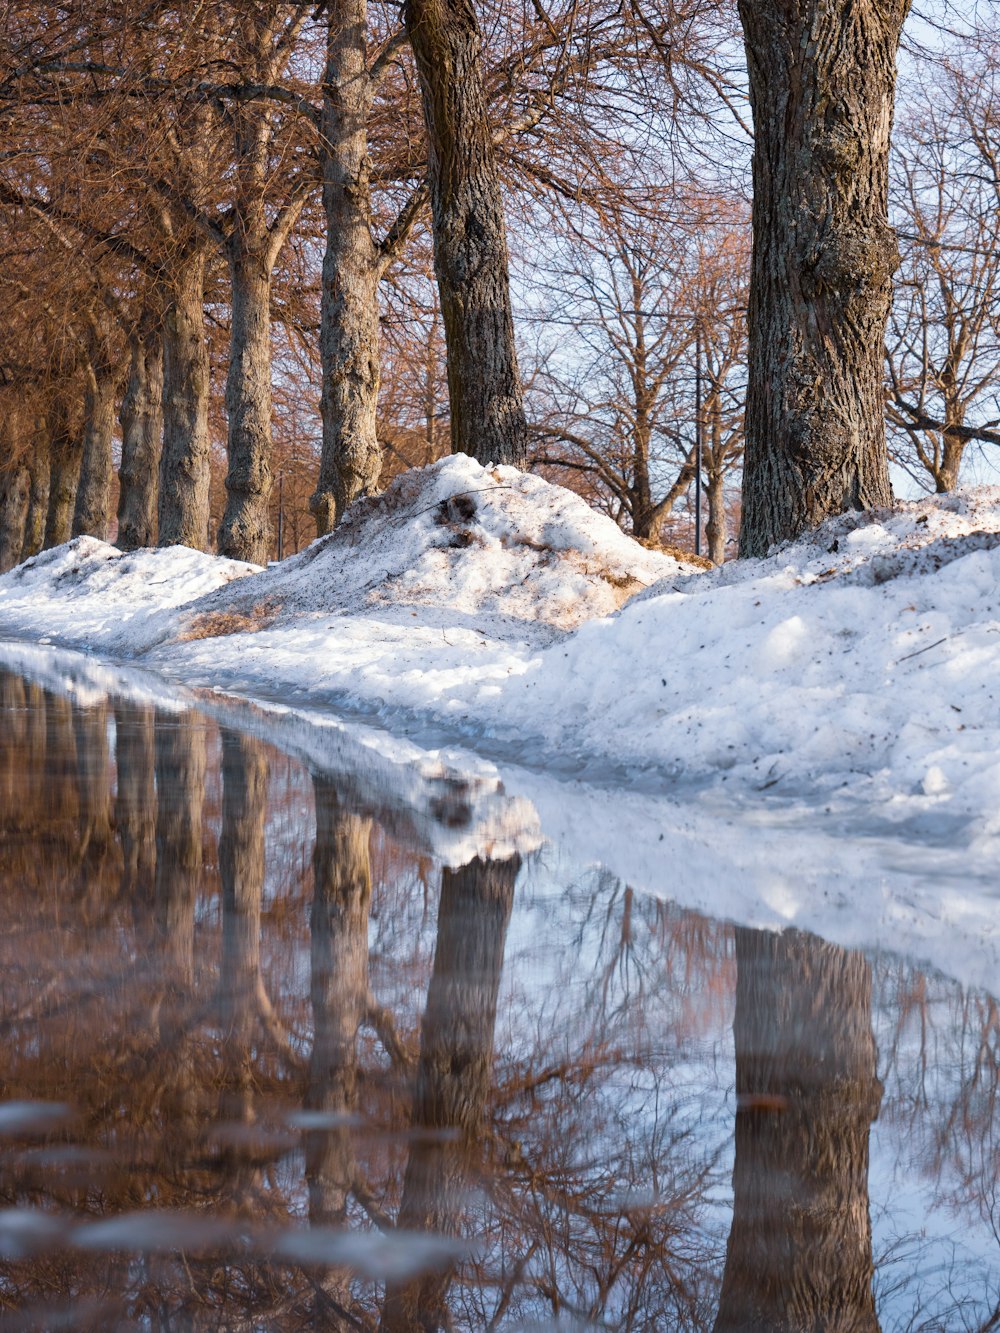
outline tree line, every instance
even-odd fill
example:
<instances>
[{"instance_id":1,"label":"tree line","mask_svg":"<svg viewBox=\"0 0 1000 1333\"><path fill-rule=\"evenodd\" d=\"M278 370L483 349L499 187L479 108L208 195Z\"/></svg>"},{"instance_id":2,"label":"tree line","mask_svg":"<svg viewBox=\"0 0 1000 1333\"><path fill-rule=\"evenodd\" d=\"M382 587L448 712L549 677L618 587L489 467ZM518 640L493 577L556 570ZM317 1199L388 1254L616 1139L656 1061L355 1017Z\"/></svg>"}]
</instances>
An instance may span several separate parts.
<instances>
[{"instance_id":1,"label":"tree line","mask_svg":"<svg viewBox=\"0 0 1000 1333\"><path fill-rule=\"evenodd\" d=\"M413 0L403 8L361 0L306 5L213 0L184 8L138 0L50 5L10 0L0 75L0 203L7 236L0 269L8 316L0 336L0 569L76 535L115 536L122 548L179 543L259 562L331 530L351 500L376 490L393 471L451 450L534 468L577 489L638 537L686 543L691 519L680 515L701 460L710 558L724 560L736 512L734 480L743 468L742 550L751 554L840 508L883 504L889 495L882 422L887 418L893 459L938 490L953 487L967 446L998 441L992 377L1000 358L995 279L998 42L988 30L921 61L919 95L901 116L891 186L903 266L884 350L896 242L890 240L888 144L894 65L906 4L885 21L874 5L852 29L840 0L811 0L791 26L764 0L728 7L701 0L557 0L552 5ZM795 93L800 138L782 143L778 107ZM816 37L806 66L795 73L799 29ZM752 265L747 172L754 143ZM865 97L838 94L851 67ZM816 107L837 107L819 132Z\"/></svg>"}]
</instances>

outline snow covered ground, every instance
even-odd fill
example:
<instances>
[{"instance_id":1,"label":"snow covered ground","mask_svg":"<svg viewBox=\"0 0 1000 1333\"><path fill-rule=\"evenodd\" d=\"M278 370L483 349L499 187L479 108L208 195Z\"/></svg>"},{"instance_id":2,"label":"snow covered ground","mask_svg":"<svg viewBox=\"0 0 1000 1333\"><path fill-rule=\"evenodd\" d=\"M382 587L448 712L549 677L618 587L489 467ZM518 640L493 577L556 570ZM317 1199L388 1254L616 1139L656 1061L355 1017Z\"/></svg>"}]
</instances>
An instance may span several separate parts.
<instances>
[{"instance_id":1,"label":"snow covered ground","mask_svg":"<svg viewBox=\"0 0 1000 1333\"><path fill-rule=\"evenodd\" d=\"M757 925L799 924L845 944L899 947L969 982L991 983L998 962L997 883L1000 866L1000 488L901 505L872 519L849 515L769 557L705 573L639 546L569 493L509 469L485 469L460 456L403 477L382 496L358 505L337 533L267 571L180 549L124 554L91 539L79 539L0 577L0 632L77 647L186 684L270 701L251 724L317 763L361 746L404 805L430 808L435 784L472 771L490 820L442 853L457 860L477 846L537 846L540 829L584 864L602 861L635 886ZM332 705L389 725L394 737L352 738L323 708ZM463 745L500 764L500 785L469 752L443 762L441 746Z\"/></svg>"}]
</instances>

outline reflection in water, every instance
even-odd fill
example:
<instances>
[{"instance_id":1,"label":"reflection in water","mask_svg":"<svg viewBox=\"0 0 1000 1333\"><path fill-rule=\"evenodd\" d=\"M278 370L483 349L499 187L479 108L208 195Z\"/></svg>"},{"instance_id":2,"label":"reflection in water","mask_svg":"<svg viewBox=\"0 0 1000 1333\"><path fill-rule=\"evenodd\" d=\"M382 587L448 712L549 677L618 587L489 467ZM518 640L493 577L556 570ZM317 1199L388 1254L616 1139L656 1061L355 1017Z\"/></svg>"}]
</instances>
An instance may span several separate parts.
<instances>
[{"instance_id":1,"label":"reflection in water","mask_svg":"<svg viewBox=\"0 0 1000 1333\"><path fill-rule=\"evenodd\" d=\"M792 929L780 934L736 928L737 987L734 1025L737 1098L733 1217L715 1333L756 1333L824 1329L845 1333L877 1333L868 1191L869 1128L881 1101L871 1017L871 967L864 957Z\"/></svg>"},{"instance_id":2,"label":"reflection in water","mask_svg":"<svg viewBox=\"0 0 1000 1333\"><path fill-rule=\"evenodd\" d=\"M480 1152L493 1068L494 1029L505 942L520 859L517 855L496 863L476 859L459 871L443 871L434 963L423 1020L412 1116L413 1131L398 1220L402 1230L456 1235L472 1168ZM444 1298L452 1275L449 1266L407 1281L388 1284L381 1327L384 1333L410 1333L451 1326Z\"/></svg>"},{"instance_id":3,"label":"reflection in water","mask_svg":"<svg viewBox=\"0 0 1000 1333\"><path fill-rule=\"evenodd\" d=\"M987 1329L997 1303L996 1183L1000 1031L996 1002L895 959L870 959L792 930L781 936L729 927L636 894L605 871L564 877L556 857L478 859L451 870L429 860L426 808L413 845L397 806L388 832L369 781L308 772L256 739L197 714L90 696L81 704L0 671L0 1326L404 1330L515 1328L932 1330ZM956 1230L973 1237L960 1264ZM441 812L455 846L454 807ZM729 1102L735 1060L735 1145Z\"/></svg>"}]
</instances>

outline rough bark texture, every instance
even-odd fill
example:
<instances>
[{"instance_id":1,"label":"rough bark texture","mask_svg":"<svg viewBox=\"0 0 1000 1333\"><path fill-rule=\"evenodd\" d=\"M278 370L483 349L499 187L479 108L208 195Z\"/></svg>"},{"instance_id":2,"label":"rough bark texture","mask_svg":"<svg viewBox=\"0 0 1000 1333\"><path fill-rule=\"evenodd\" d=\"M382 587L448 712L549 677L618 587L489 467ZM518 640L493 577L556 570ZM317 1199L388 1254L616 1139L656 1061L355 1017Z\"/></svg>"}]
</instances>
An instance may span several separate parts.
<instances>
[{"instance_id":1,"label":"rough bark texture","mask_svg":"<svg viewBox=\"0 0 1000 1333\"><path fill-rule=\"evenodd\" d=\"M53 418L49 449L50 467L49 500L45 526L44 545L46 549L62 544L71 538L77 490L82 462L82 434L61 411L57 411Z\"/></svg>"},{"instance_id":2,"label":"rough bark texture","mask_svg":"<svg viewBox=\"0 0 1000 1333\"><path fill-rule=\"evenodd\" d=\"M271 267L267 258L233 240L229 253L232 295L230 360L226 389L226 407L229 419L228 438L227 504L219 535L219 553L228 557L266 565L271 554L271 537L268 507L272 483L271 459L271 376L270 297Z\"/></svg>"},{"instance_id":3,"label":"rough bark texture","mask_svg":"<svg viewBox=\"0 0 1000 1333\"><path fill-rule=\"evenodd\" d=\"M86 368L86 382L81 465L73 513L72 536L89 535L105 540L108 535L111 513L110 503L113 462L112 456L115 421L116 378L113 366L96 357Z\"/></svg>"},{"instance_id":4,"label":"rough bark texture","mask_svg":"<svg viewBox=\"0 0 1000 1333\"><path fill-rule=\"evenodd\" d=\"M724 474L720 469L709 469L707 494L708 504L708 516L706 532L709 559L717 566L724 564L727 535L727 519L725 507L725 497Z\"/></svg>"},{"instance_id":5,"label":"rough bark texture","mask_svg":"<svg viewBox=\"0 0 1000 1333\"><path fill-rule=\"evenodd\" d=\"M509 270L502 197L484 93L480 34L471 0L407 0L404 15L420 79L429 144L429 173L436 273L445 328L453 452L467 453L482 462L523 465L527 457L527 434L514 340L509 285Z\"/></svg>"},{"instance_id":6,"label":"rough bark texture","mask_svg":"<svg viewBox=\"0 0 1000 1333\"><path fill-rule=\"evenodd\" d=\"M740 927L736 931L737 989L734 1025L737 1098L734 1209L715 1333L877 1333L868 1191L869 1128L879 1109L881 1094L871 1022L871 971L865 957L791 929L779 935Z\"/></svg>"},{"instance_id":7,"label":"rough bark texture","mask_svg":"<svg viewBox=\"0 0 1000 1333\"><path fill-rule=\"evenodd\" d=\"M117 545L126 551L156 544L159 471L163 431L163 351L159 330L140 329L133 333L130 343L130 370L120 413L122 440Z\"/></svg>"},{"instance_id":8,"label":"rough bark texture","mask_svg":"<svg viewBox=\"0 0 1000 1333\"><path fill-rule=\"evenodd\" d=\"M378 257L371 230L367 123L371 100L367 64L367 0L344 0L330 7L322 121L322 170L326 239L322 279L320 346L322 365L322 396L323 439L318 484L309 504L320 536L331 529L354 498L377 489L382 459L375 429L380 370L379 352Z\"/></svg>"},{"instance_id":9,"label":"rough bark texture","mask_svg":"<svg viewBox=\"0 0 1000 1333\"><path fill-rule=\"evenodd\" d=\"M43 549L49 500L50 478L50 461L44 421L39 423L38 437L29 466L30 475L28 505L20 560L31 558Z\"/></svg>"},{"instance_id":10,"label":"rough bark texture","mask_svg":"<svg viewBox=\"0 0 1000 1333\"><path fill-rule=\"evenodd\" d=\"M492 1077L494 1026L506 936L520 859L516 856L503 861L487 862L477 859L459 871L443 871L435 959L421 1031L421 1044L412 1116L415 1133L406 1169L398 1225L404 1229L454 1235L463 1213L470 1174L478 1153ZM446 1269L387 1287L381 1327L383 1333L426 1333L450 1326L445 1300L452 1270Z\"/></svg>"},{"instance_id":11,"label":"rough bark texture","mask_svg":"<svg viewBox=\"0 0 1000 1333\"><path fill-rule=\"evenodd\" d=\"M30 493L30 474L25 465L16 465L0 473L0 574L7 572L20 562L23 547Z\"/></svg>"},{"instance_id":12,"label":"rough bark texture","mask_svg":"<svg viewBox=\"0 0 1000 1333\"><path fill-rule=\"evenodd\" d=\"M208 548L209 497L209 437L208 433L209 363L204 330L204 255L199 253L179 265L170 298L165 309L163 327L163 433L158 492L158 544L164 546L179 544L203 550Z\"/></svg>"},{"instance_id":13,"label":"rough bark texture","mask_svg":"<svg viewBox=\"0 0 1000 1333\"><path fill-rule=\"evenodd\" d=\"M753 250L749 312L749 377L740 554L764 555L772 544L795 536L833 514L890 504L882 387L885 328L891 300L891 278L900 261L895 236L887 221L888 157L895 83L895 58L908 0L740 0L755 128Z\"/></svg>"},{"instance_id":14,"label":"rough bark texture","mask_svg":"<svg viewBox=\"0 0 1000 1333\"><path fill-rule=\"evenodd\" d=\"M195 903L203 867L202 824L206 762L205 724L193 714L174 715L162 714L157 717L155 740L155 774L157 795L155 901L156 922L165 962L175 981L187 987L193 978L193 948Z\"/></svg>"}]
</instances>

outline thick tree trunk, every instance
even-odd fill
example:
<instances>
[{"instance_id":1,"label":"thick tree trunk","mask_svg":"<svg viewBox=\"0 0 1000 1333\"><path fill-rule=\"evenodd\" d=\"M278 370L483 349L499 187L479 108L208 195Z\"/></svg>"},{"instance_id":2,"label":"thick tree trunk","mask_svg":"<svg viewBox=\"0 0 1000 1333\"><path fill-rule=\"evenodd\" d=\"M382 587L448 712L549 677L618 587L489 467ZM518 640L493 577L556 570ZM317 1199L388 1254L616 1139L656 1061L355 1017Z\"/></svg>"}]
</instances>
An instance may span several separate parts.
<instances>
[{"instance_id":1,"label":"thick tree trunk","mask_svg":"<svg viewBox=\"0 0 1000 1333\"><path fill-rule=\"evenodd\" d=\"M209 514L209 452L208 415L210 376L204 325L204 255L200 253L185 259L178 269L163 321L163 433L158 492L158 545L165 546L179 544L202 550L207 549Z\"/></svg>"},{"instance_id":2,"label":"thick tree trunk","mask_svg":"<svg viewBox=\"0 0 1000 1333\"><path fill-rule=\"evenodd\" d=\"M736 928L737 990L734 1024L737 1098L734 1209L715 1333L877 1333L868 1188L869 1129L882 1099L871 1022L871 971L866 958L792 929L780 934Z\"/></svg>"},{"instance_id":3,"label":"thick tree trunk","mask_svg":"<svg viewBox=\"0 0 1000 1333\"><path fill-rule=\"evenodd\" d=\"M88 535L107 540L111 515L110 503L113 465L113 444L115 417L116 377L112 365L97 360L86 367L86 383L81 467L76 494L72 528L72 536Z\"/></svg>"},{"instance_id":4,"label":"thick tree trunk","mask_svg":"<svg viewBox=\"0 0 1000 1333\"><path fill-rule=\"evenodd\" d=\"M155 776L157 797L156 860L154 895L156 923L167 974L186 990L193 978L194 912L203 869L202 824L206 762L206 742L204 724L195 714L158 714L155 733Z\"/></svg>"},{"instance_id":5,"label":"thick tree trunk","mask_svg":"<svg viewBox=\"0 0 1000 1333\"><path fill-rule=\"evenodd\" d=\"M753 248L749 311L749 375L740 549L743 556L763 556L772 544L793 537L831 515L891 503L884 424L883 377L884 337L899 249L887 220L888 158L895 80L895 57L909 0L771 0L739 0L748 60L755 131L754 163Z\"/></svg>"},{"instance_id":6,"label":"thick tree trunk","mask_svg":"<svg viewBox=\"0 0 1000 1333\"><path fill-rule=\"evenodd\" d=\"M43 550L50 489L50 459L44 420L39 425L35 448L29 464L30 475L28 505L20 560L27 560Z\"/></svg>"},{"instance_id":7,"label":"thick tree trunk","mask_svg":"<svg viewBox=\"0 0 1000 1333\"><path fill-rule=\"evenodd\" d=\"M479 1150L492 1077L494 1026L506 935L520 860L517 855L505 861L485 862L477 859L459 871L444 870L434 964L421 1031L421 1044L412 1116L413 1128L432 1132L414 1135L407 1165L397 1225L402 1229L455 1235L463 1212L470 1173ZM447 1268L406 1282L387 1285L381 1333L421 1333L449 1326L445 1300L452 1272Z\"/></svg>"},{"instance_id":8,"label":"thick tree trunk","mask_svg":"<svg viewBox=\"0 0 1000 1333\"><path fill-rule=\"evenodd\" d=\"M124 551L153 546L157 539L157 513L160 458L163 434L163 348L159 329L136 329L130 341L130 370L120 413L122 439L117 543Z\"/></svg>"},{"instance_id":9,"label":"thick tree trunk","mask_svg":"<svg viewBox=\"0 0 1000 1333\"><path fill-rule=\"evenodd\" d=\"M49 448L50 468L49 500L45 526L44 547L48 549L69 541L72 535L72 527L82 460L82 436L77 426L60 411L53 421Z\"/></svg>"},{"instance_id":10,"label":"thick tree trunk","mask_svg":"<svg viewBox=\"0 0 1000 1333\"><path fill-rule=\"evenodd\" d=\"M482 462L523 465L527 457L527 433L513 331L503 204L483 82L480 36L472 0L407 0L404 15L420 78L429 144L429 172L436 271L445 328L453 452L467 453Z\"/></svg>"},{"instance_id":11,"label":"thick tree trunk","mask_svg":"<svg viewBox=\"0 0 1000 1333\"><path fill-rule=\"evenodd\" d=\"M323 264L320 343L322 366L322 397L323 440L318 485L309 503L320 537L332 528L354 498L377 489L382 459L375 429L380 370L379 351L378 258L371 231L367 126L371 98L367 68L367 0L345 0L330 7L321 141L324 212L326 220L326 247Z\"/></svg>"},{"instance_id":12,"label":"thick tree trunk","mask_svg":"<svg viewBox=\"0 0 1000 1333\"><path fill-rule=\"evenodd\" d=\"M226 390L226 407L229 420L228 439L227 504L219 536L219 553L230 558L266 565L271 555L271 537L268 507L272 483L271 462L272 426L270 306L271 271L267 259L233 242L230 249L232 301L230 359Z\"/></svg>"},{"instance_id":13,"label":"thick tree trunk","mask_svg":"<svg viewBox=\"0 0 1000 1333\"><path fill-rule=\"evenodd\" d=\"M30 479L28 468L21 463L0 473L0 574L7 572L20 562L23 547L29 505Z\"/></svg>"},{"instance_id":14,"label":"thick tree trunk","mask_svg":"<svg viewBox=\"0 0 1000 1333\"><path fill-rule=\"evenodd\" d=\"M708 519L706 529L709 559L718 567L724 563L727 537L727 517L725 507L725 497L724 474L721 469L713 466L709 468L707 493L708 503Z\"/></svg>"}]
</instances>

